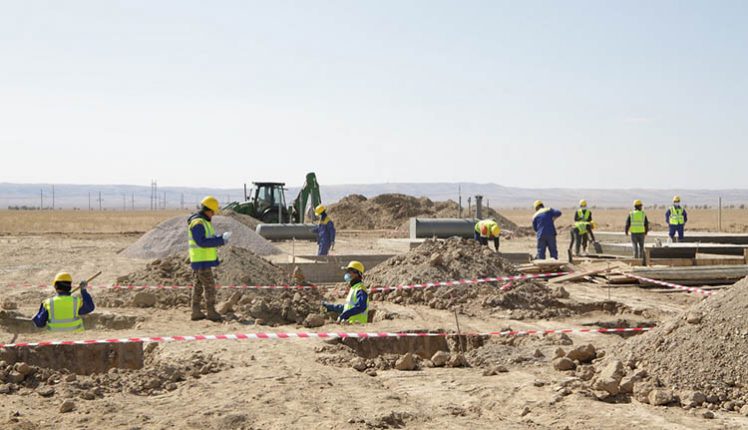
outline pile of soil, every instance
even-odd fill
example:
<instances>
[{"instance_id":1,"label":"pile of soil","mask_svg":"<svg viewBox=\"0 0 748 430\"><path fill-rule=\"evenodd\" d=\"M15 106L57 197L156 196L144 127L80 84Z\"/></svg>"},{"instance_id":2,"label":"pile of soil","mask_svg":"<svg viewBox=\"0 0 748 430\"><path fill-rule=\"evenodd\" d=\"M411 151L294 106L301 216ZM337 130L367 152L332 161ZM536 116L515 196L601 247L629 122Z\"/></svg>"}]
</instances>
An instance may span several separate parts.
<instances>
[{"instance_id":1,"label":"pile of soil","mask_svg":"<svg viewBox=\"0 0 748 430\"><path fill-rule=\"evenodd\" d=\"M21 362L10 365L0 361L0 394L10 395L15 394L27 395L31 390L44 398L57 399L63 398L72 399L94 400L118 393L122 393L145 396L157 395L176 390L183 382L206 375L219 372L228 366L212 355L206 355L201 352L194 352L189 356L174 360L148 360L143 368L138 370L112 369L107 373L82 376L63 370L56 370L34 366Z\"/></svg>"},{"instance_id":2,"label":"pile of soil","mask_svg":"<svg viewBox=\"0 0 748 430\"><path fill-rule=\"evenodd\" d=\"M186 256L188 252L187 217L179 216L167 220L159 224L155 228L141 236L138 240L123 251L122 255L133 258L164 258L176 255ZM256 220L244 215L232 213L228 216L217 216L213 218L212 223L218 235L231 230L232 235L229 245L251 251L262 256L278 254L283 252L255 232Z\"/></svg>"},{"instance_id":3,"label":"pile of soil","mask_svg":"<svg viewBox=\"0 0 748 430\"><path fill-rule=\"evenodd\" d=\"M632 397L642 402L657 405L679 405L685 407L705 406L711 409L721 408L730 411L737 411L745 407L748 414L748 368L744 365L748 356L748 328L745 317L748 306L748 277L731 287L703 300L672 320L646 334L634 337L608 355L596 367L597 374L590 385L601 400L613 401L626 400Z\"/></svg>"},{"instance_id":4,"label":"pile of soil","mask_svg":"<svg viewBox=\"0 0 748 430\"><path fill-rule=\"evenodd\" d=\"M427 198L423 197L418 198L401 194L384 194L368 199L361 195L354 194L345 197L338 202L329 206L328 211L338 229L398 229L404 231L408 229L408 222L411 217L432 218L458 218L458 204L451 200L444 202L434 202ZM503 229L514 231L518 229L517 225L490 208L485 208L485 217L494 217ZM463 216L468 216L467 209L463 207Z\"/></svg>"}]
</instances>

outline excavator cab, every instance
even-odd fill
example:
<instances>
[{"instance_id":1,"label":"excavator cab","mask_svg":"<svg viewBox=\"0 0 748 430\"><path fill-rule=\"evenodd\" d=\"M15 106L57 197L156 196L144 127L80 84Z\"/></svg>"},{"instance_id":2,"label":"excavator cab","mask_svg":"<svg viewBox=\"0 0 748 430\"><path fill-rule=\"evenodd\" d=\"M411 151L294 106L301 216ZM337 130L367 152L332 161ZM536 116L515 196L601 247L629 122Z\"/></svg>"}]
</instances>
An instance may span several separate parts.
<instances>
[{"instance_id":1,"label":"excavator cab","mask_svg":"<svg viewBox=\"0 0 748 430\"><path fill-rule=\"evenodd\" d=\"M285 183L271 182L254 182L254 195L247 196L249 201L254 203L254 211L256 218L260 220L264 223L277 223L281 222L285 223L289 222L289 215L286 207L285 194Z\"/></svg>"}]
</instances>

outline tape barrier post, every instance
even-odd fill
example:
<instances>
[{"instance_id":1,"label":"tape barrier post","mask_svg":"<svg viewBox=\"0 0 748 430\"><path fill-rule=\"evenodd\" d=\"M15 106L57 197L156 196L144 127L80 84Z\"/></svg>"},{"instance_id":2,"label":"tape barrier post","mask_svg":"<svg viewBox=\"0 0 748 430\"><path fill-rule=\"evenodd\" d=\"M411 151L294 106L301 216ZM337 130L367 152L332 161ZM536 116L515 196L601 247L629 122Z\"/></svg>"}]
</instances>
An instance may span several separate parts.
<instances>
[{"instance_id":1,"label":"tape barrier post","mask_svg":"<svg viewBox=\"0 0 748 430\"><path fill-rule=\"evenodd\" d=\"M89 340L55 340L32 342L0 344L0 348L37 347L59 345L116 344L122 343L169 342L182 342L216 340L246 340L321 339L348 338L377 338L430 337L443 337L455 335L455 333L437 332L291 332L279 333L268 332L264 333L256 333L208 335L165 336L120 338ZM493 331L490 332L463 333L462 336L518 336L581 333L596 334L644 332L653 329L649 327L639 327L629 328L620 328L553 329L541 330Z\"/></svg>"}]
</instances>

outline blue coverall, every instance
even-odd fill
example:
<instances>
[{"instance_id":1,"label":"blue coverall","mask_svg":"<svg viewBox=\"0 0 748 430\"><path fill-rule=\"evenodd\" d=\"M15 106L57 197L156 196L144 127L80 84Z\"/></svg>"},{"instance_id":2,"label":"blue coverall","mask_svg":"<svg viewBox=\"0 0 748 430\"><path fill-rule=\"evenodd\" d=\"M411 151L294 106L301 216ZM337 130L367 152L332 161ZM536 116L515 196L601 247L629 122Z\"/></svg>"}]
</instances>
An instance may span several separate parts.
<instances>
[{"instance_id":1,"label":"blue coverall","mask_svg":"<svg viewBox=\"0 0 748 430\"><path fill-rule=\"evenodd\" d=\"M558 253L556 239L557 234L554 222L554 219L559 217L563 214L556 209L548 208L542 208L536 212L533 218L533 228L536 233L537 241L537 259L546 259L546 248L549 250L551 258L558 259Z\"/></svg>"},{"instance_id":2,"label":"blue coverall","mask_svg":"<svg viewBox=\"0 0 748 430\"><path fill-rule=\"evenodd\" d=\"M317 236L318 251L317 256L323 256L328 255L330 248L335 241L336 231L334 225L334 223L325 212L322 212L319 224L314 227L313 231Z\"/></svg>"}]
</instances>

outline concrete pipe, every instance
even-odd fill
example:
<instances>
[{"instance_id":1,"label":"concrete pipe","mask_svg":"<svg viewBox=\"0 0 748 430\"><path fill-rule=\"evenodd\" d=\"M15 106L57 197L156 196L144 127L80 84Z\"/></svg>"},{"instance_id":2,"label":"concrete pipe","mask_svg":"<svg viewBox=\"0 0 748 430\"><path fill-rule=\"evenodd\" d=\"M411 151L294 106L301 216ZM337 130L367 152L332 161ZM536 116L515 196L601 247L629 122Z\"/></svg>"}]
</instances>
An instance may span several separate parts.
<instances>
[{"instance_id":1,"label":"concrete pipe","mask_svg":"<svg viewBox=\"0 0 748 430\"><path fill-rule=\"evenodd\" d=\"M292 240L290 239L316 241L316 235L312 230L315 226L315 224L259 224L256 228L256 233L268 240L273 241Z\"/></svg>"},{"instance_id":2,"label":"concrete pipe","mask_svg":"<svg viewBox=\"0 0 748 430\"><path fill-rule=\"evenodd\" d=\"M474 235L474 230L477 219L438 218L434 219L422 218L410 218L410 239L429 238L435 237L438 238L448 238L453 236L457 236L471 239Z\"/></svg>"}]
</instances>

